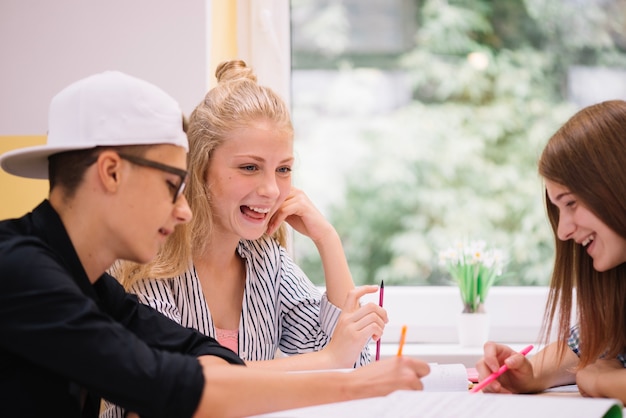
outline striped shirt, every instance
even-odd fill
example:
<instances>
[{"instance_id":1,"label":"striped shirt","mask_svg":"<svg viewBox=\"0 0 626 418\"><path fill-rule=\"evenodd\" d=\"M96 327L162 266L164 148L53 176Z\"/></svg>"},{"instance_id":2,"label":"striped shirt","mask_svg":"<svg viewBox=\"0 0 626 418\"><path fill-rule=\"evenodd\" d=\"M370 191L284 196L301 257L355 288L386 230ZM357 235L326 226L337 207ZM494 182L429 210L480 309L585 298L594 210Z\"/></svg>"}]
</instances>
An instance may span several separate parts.
<instances>
[{"instance_id":1,"label":"striped shirt","mask_svg":"<svg viewBox=\"0 0 626 418\"><path fill-rule=\"evenodd\" d=\"M578 325L571 327L569 337L567 342L570 349L580 358L580 336L579 329ZM622 353L617 356L617 358L622 364L622 366L626 368L626 353Z\"/></svg>"},{"instance_id":2,"label":"striped shirt","mask_svg":"<svg viewBox=\"0 0 626 418\"><path fill-rule=\"evenodd\" d=\"M278 349L288 355L318 351L327 345L337 323L341 310L330 302L308 278L276 240L264 237L254 241L242 239L237 248L238 254L245 260L246 276L241 318L239 327L238 356L247 361L269 360L275 358ZM146 279L136 282L129 292L137 294L141 302L152 307L183 326L193 328L216 339L215 327L195 269L192 265L183 275L168 279ZM124 410L107 402L106 409L101 418L123 417ZM354 367L359 367L370 362L369 347L366 343Z\"/></svg>"},{"instance_id":3,"label":"striped shirt","mask_svg":"<svg viewBox=\"0 0 626 418\"><path fill-rule=\"evenodd\" d=\"M288 355L318 351L327 345L337 323L341 310L329 302L293 261L285 249L272 238L264 237L255 241L241 240L236 251L245 260L246 278L239 331L238 354L244 361L273 360L278 349ZM215 327L196 271L193 266L181 276L164 280L147 279L137 282L130 291L137 294L141 302L154 308L186 327L192 327L209 336L216 337ZM370 362L369 347L365 345L356 366L360 366Z\"/></svg>"},{"instance_id":4,"label":"striped shirt","mask_svg":"<svg viewBox=\"0 0 626 418\"><path fill-rule=\"evenodd\" d=\"M329 302L293 261L285 249L272 238L264 237L255 241L241 240L236 251L245 260L246 278L239 332L238 354L244 361L273 360L278 349L288 355L318 351L327 345L337 323L341 310ZM194 328L209 336L216 337L215 327L195 269L191 268L181 276L165 280L148 279L137 282L131 289L131 293L136 293L142 303L149 305L184 326ZM369 348L366 344L355 367L362 366L370 362Z\"/></svg>"}]
</instances>

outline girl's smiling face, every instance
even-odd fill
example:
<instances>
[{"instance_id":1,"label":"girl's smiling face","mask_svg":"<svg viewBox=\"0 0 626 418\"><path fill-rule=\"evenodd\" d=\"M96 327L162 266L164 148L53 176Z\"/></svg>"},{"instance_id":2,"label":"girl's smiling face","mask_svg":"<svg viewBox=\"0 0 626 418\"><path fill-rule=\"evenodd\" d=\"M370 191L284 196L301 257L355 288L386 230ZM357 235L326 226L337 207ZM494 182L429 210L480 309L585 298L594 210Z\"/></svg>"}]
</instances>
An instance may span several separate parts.
<instances>
[{"instance_id":1,"label":"girl's smiling face","mask_svg":"<svg viewBox=\"0 0 626 418\"><path fill-rule=\"evenodd\" d=\"M586 248L587 253L593 258L593 264L595 269L600 272L608 270L626 262L626 240L610 228L583 204L576 195L563 185L547 180L545 180L546 189L549 200L559 211L559 221L557 231L558 238L563 241L572 240Z\"/></svg>"},{"instance_id":2,"label":"girl's smiling face","mask_svg":"<svg viewBox=\"0 0 626 418\"><path fill-rule=\"evenodd\" d=\"M216 233L223 234L235 234L237 238L256 239L263 235L267 229L268 223L271 217L285 200L291 190L291 172L294 159L293 154L293 140L291 134L279 131L272 123L261 120L247 127L236 130L219 146L213 151L206 178L209 185Z\"/></svg>"}]
</instances>

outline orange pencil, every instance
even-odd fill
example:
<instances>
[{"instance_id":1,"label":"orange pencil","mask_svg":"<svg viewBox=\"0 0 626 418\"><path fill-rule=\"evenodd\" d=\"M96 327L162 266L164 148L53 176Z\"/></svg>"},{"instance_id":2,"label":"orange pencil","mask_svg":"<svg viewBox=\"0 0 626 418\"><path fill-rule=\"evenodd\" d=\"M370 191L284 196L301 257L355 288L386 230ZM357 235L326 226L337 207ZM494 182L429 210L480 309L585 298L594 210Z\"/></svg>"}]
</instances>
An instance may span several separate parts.
<instances>
[{"instance_id":1,"label":"orange pencil","mask_svg":"<svg viewBox=\"0 0 626 418\"><path fill-rule=\"evenodd\" d=\"M401 356L402 354L403 347L405 342L407 327L406 325L403 325L401 332L401 335L398 349L397 356Z\"/></svg>"}]
</instances>

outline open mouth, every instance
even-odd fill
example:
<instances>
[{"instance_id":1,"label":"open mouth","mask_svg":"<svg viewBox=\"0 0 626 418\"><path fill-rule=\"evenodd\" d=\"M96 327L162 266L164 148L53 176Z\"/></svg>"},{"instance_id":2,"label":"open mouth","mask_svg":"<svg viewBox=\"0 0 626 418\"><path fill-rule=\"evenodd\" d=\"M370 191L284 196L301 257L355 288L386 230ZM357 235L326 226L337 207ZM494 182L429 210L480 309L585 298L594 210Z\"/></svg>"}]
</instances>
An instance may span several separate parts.
<instances>
[{"instance_id":1,"label":"open mouth","mask_svg":"<svg viewBox=\"0 0 626 418\"><path fill-rule=\"evenodd\" d=\"M246 206L245 205L240 207L241 212L245 215L251 218L258 220L262 220L266 217L270 210L269 208L262 208L258 207Z\"/></svg>"},{"instance_id":2,"label":"open mouth","mask_svg":"<svg viewBox=\"0 0 626 418\"><path fill-rule=\"evenodd\" d=\"M584 247L587 247L593 241L595 237L596 236L592 235L588 237L580 244Z\"/></svg>"}]
</instances>

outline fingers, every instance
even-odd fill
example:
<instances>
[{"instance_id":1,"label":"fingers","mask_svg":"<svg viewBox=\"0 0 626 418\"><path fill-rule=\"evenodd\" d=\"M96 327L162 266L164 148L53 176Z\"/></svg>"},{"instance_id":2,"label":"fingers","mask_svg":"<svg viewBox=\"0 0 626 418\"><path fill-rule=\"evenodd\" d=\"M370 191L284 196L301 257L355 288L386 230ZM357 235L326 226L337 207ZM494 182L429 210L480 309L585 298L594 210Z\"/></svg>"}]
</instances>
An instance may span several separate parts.
<instances>
[{"instance_id":1,"label":"fingers","mask_svg":"<svg viewBox=\"0 0 626 418\"><path fill-rule=\"evenodd\" d=\"M289 194L274 214L271 216L266 233L269 235L273 234L280 226L287 216L291 215L294 209L289 209L291 203L294 198L295 194L299 192L299 190L293 187L292 188Z\"/></svg>"},{"instance_id":2,"label":"fingers","mask_svg":"<svg viewBox=\"0 0 626 418\"><path fill-rule=\"evenodd\" d=\"M346 300L342 309L344 311L353 311L360 307L360 298L367 294L372 293L378 291L378 286L374 285L366 285L362 286L356 287L349 292L346 298Z\"/></svg>"},{"instance_id":3,"label":"fingers","mask_svg":"<svg viewBox=\"0 0 626 418\"><path fill-rule=\"evenodd\" d=\"M483 387L482 392L489 393L511 393L510 391L504 388L500 382L496 379L484 388Z\"/></svg>"},{"instance_id":4,"label":"fingers","mask_svg":"<svg viewBox=\"0 0 626 418\"><path fill-rule=\"evenodd\" d=\"M483 345L484 355L483 360L488 373L494 372L499 369L501 365L498 359L499 345L493 342L489 341Z\"/></svg>"},{"instance_id":5,"label":"fingers","mask_svg":"<svg viewBox=\"0 0 626 418\"><path fill-rule=\"evenodd\" d=\"M496 371L501 367L500 358L508 351L513 352L509 347L489 341L483 345L484 357L479 360L476 364L476 368L479 374L479 381L481 381L488 377L490 374ZM482 392L499 393L503 393L508 392L497 379L483 389Z\"/></svg>"},{"instance_id":6,"label":"fingers","mask_svg":"<svg viewBox=\"0 0 626 418\"><path fill-rule=\"evenodd\" d=\"M346 298L346 301L342 309L342 313L353 322L360 322L364 324L375 322L380 323L383 327L388 321L387 311L383 308L371 302L361 306L360 303L360 298L366 294L375 292L379 287L370 285L357 287L351 290Z\"/></svg>"},{"instance_id":7,"label":"fingers","mask_svg":"<svg viewBox=\"0 0 626 418\"><path fill-rule=\"evenodd\" d=\"M366 294L378 291L378 286L374 285L358 286L349 292L343 307L340 320L343 328L347 328L348 332L358 335L360 338L371 338L376 342L381 338L386 323L388 323L388 317L385 309L373 303L368 303L362 306L360 304L360 298Z\"/></svg>"},{"instance_id":8,"label":"fingers","mask_svg":"<svg viewBox=\"0 0 626 418\"><path fill-rule=\"evenodd\" d=\"M504 363L511 369L515 369L520 367L524 363L525 357L508 346L489 341L484 344L484 356L482 360L489 373L497 371Z\"/></svg>"},{"instance_id":9,"label":"fingers","mask_svg":"<svg viewBox=\"0 0 626 418\"><path fill-rule=\"evenodd\" d=\"M367 338L372 338L376 341L380 338L383 332L385 325L388 321L387 314L385 310L374 304L368 304L352 312L342 312L340 320L341 328L344 328L349 333L363 336Z\"/></svg>"},{"instance_id":10,"label":"fingers","mask_svg":"<svg viewBox=\"0 0 626 418\"><path fill-rule=\"evenodd\" d=\"M476 367L479 373L479 381L482 381L505 364L508 368L507 372L496 379L483 389L483 392L496 393L519 393L523 388L526 382L532 379L532 367L524 355L515 351L508 346L491 342L487 342L484 346L484 357L476 363Z\"/></svg>"},{"instance_id":11,"label":"fingers","mask_svg":"<svg viewBox=\"0 0 626 418\"><path fill-rule=\"evenodd\" d=\"M287 222L298 232L310 238L314 241L318 241L330 233L334 232L334 229L319 210L315 206L304 192L292 186L291 192L277 210L272 216L268 225L267 233L271 235L279 227L282 222Z\"/></svg>"},{"instance_id":12,"label":"fingers","mask_svg":"<svg viewBox=\"0 0 626 418\"><path fill-rule=\"evenodd\" d=\"M421 379L430 373L430 366L425 362L412 358L403 356L401 357L395 357L388 360L397 362L399 367L407 369L409 373L407 377L409 389L418 390L423 390L423 383Z\"/></svg>"},{"instance_id":13,"label":"fingers","mask_svg":"<svg viewBox=\"0 0 626 418\"><path fill-rule=\"evenodd\" d=\"M417 376L421 378L427 376L430 372L430 366L426 362L409 357L403 356L399 357L395 357L398 361L406 363L413 369Z\"/></svg>"},{"instance_id":14,"label":"fingers","mask_svg":"<svg viewBox=\"0 0 626 418\"><path fill-rule=\"evenodd\" d=\"M515 370L519 368L524 364L526 357L519 353L515 353L505 359L504 362L510 370Z\"/></svg>"},{"instance_id":15,"label":"fingers","mask_svg":"<svg viewBox=\"0 0 626 418\"><path fill-rule=\"evenodd\" d=\"M270 236L276 232L284 220L286 216L281 216L281 214L285 213L280 210L278 210L271 218L268 224L266 232Z\"/></svg>"},{"instance_id":16,"label":"fingers","mask_svg":"<svg viewBox=\"0 0 626 418\"><path fill-rule=\"evenodd\" d=\"M426 362L406 356L387 358L382 360L368 365L355 370L354 375L359 376L364 383L365 387L357 385L351 386L359 391L359 396L383 396L397 390L423 390L422 378L430 372L430 368Z\"/></svg>"}]
</instances>

